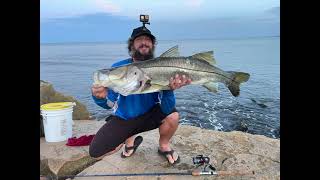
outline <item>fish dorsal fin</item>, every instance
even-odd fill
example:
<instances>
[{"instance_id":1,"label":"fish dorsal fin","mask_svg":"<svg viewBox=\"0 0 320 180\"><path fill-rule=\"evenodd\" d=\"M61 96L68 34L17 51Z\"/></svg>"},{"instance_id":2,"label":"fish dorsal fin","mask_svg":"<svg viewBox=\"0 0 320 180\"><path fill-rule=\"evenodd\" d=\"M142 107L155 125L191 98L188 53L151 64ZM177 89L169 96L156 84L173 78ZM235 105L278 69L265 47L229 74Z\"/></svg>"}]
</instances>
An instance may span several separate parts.
<instances>
[{"instance_id":1,"label":"fish dorsal fin","mask_svg":"<svg viewBox=\"0 0 320 180\"><path fill-rule=\"evenodd\" d=\"M159 56L162 57L179 57L180 55L178 48L178 45L177 45L173 47L168 50Z\"/></svg>"},{"instance_id":2,"label":"fish dorsal fin","mask_svg":"<svg viewBox=\"0 0 320 180\"><path fill-rule=\"evenodd\" d=\"M215 65L216 63L216 62L213 56L213 51L206 51L208 52L203 52L192 55L191 58L193 58L205 61L212 65Z\"/></svg>"}]
</instances>

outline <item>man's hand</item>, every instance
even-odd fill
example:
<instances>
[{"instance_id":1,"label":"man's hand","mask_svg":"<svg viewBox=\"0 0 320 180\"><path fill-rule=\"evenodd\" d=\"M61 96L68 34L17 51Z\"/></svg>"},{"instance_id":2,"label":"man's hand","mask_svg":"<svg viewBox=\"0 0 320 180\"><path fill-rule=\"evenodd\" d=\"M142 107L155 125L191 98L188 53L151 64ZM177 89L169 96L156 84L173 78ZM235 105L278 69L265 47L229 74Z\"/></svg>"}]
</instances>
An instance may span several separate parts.
<instances>
[{"instance_id":1,"label":"man's hand","mask_svg":"<svg viewBox=\"0 0 320 180\"><path fill-rule=\"evenodd\" d=\"M92 95L99 99L105 99L107 95L107 88L103 87L104 86L93 85L91 89Z\"/></svg>"},{"instance_id":2,"label":"man's hand","mask_svg":"<svg viewBox=\"0 0 320 180\"><path fill-rule=\"evenodd\" d=\"M183 76L176 74L175 77L171 77L170 79L170 83L169 85L172 90L175 90L182 87L183 86L187 85L191 83L191 79L186 77L185 75L181 75Z\"/></svg>"}]
</instances>

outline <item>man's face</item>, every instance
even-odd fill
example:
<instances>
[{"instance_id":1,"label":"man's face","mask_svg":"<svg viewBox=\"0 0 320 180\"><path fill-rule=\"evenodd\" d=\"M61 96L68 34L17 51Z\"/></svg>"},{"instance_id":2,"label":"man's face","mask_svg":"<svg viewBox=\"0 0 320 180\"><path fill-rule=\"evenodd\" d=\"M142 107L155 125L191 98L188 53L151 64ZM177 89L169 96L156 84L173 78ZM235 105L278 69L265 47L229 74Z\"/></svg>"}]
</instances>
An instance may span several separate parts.
<instances>
[{"instance_id":1,"label":"man's face","mask_svg":"<svg viewBox=\"0 0 320 180\"><path fill-rule=\"evenodd\" d=\"M132 56L137 60L143 61L144 60L152 59L153 58L154 48L152 41L150 37L145 35L143 35L134 39L133 46L132 50L133 52Z\"/></svg>"}]
</instances>

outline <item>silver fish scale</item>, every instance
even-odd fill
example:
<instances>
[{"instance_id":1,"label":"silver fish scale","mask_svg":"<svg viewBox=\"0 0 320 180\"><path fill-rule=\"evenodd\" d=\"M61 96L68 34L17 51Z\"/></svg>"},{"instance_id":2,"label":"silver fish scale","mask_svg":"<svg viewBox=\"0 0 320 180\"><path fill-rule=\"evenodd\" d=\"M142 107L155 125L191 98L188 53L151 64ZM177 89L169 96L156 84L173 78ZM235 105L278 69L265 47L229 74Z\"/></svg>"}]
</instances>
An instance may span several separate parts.
<instances>
[{"instance_id":1,"label":"silver fish scale","mask_svg":"<svg viewBox=\"0 0 320 180\"><path fill-rule=\"evenodd\" d=\"M214 72L213 66L212 66L208 63L202 60L193 59L186 57L160 57L152 60L148 60L147 62L139 64L138 67L141 68L163 67L174 67L200 71Z\"/></svg>"},{"instance_id":2,"label":"silver fish scale","mask_svg":"<svg viewBox=\"0 0 320 180\"><path fill-rule=\"evenodd\" d=\"M205 61L192 58L184 57L161 57L146 61L144 63L140 63L134 64L141 69L151 77L153 83L160 84L165 85L163 84L168 84L168 79L176 74L184 74L188 76L188 77L192 79L192 84L197 84L209 81L210 80L220 80L224 79L229 75L218 68L211 65Z\"/></svg>"}]
</instances>

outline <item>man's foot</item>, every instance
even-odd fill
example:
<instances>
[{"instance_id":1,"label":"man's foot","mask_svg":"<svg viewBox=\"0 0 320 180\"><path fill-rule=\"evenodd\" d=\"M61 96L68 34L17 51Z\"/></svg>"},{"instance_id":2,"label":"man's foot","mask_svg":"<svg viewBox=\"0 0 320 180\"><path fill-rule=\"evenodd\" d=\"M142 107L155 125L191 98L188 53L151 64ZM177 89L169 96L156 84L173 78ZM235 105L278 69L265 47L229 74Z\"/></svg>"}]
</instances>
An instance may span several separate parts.
<instances>
[{"instance_id":1,"label":"man's foot","mask_svg":"<svg viewBox=\"0 0 320 180\"><path fill-rule=\"evenodd\" d=\"M160 147L158 150L158 153L166 158L168 162L172 165L174 165L180 162L180 158L177 153L173 150L160 150Z\"/></svg>"},{"instance_id":2,"label":"man's foot","mask_svg":"<svg viewBox=\"0 0 320 180\"><path fill-rule=\"evenodd\" d=\"M138 147L142 142L143 140L142 136L137 136L134 141L133 146L127 147L127 145L125 145L124 152L121 153L121 157L124 158L129 157L134 154Z\"/></svg>"}]
</instances>

